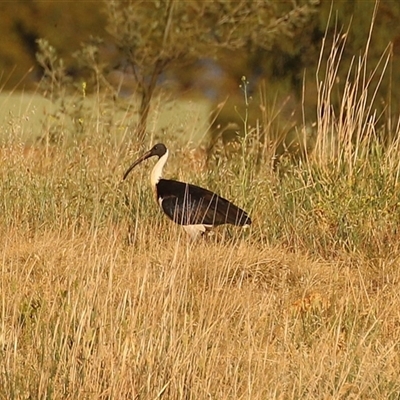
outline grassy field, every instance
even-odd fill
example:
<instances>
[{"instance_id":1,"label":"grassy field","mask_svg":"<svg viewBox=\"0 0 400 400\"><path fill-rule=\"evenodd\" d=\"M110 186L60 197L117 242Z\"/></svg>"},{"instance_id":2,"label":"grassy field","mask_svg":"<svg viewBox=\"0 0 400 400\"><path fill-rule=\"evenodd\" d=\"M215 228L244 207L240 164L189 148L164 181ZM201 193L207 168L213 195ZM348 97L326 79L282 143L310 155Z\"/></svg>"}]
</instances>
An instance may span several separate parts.
<instances>
[{"instance_id":1,"label":"grassy field","mask_svg":"<svg viewBox=\"0 0 400 400\"><path fill-rule=\"evenodd\" d=\"M39 122L41 140L36 141L25 131L24 116L3 117L0 180L1 279L0 308L0 399L400 399L400 271L399 210L400 142L382 145L368 117L368 104L355 99L351 111L338 124L327 111L319 122L316 149L307 162L293 163L284 159L277 172L272 171L270 146L260 146L256 136L248 132L235 156L217 153L206 162L206 154L189 139L205 134L204 108L186 102L181 108L156 102L149 129L152 141L164 141L172 152L166 175L205 186L236 202L251 214L254 223L248 232L231 227L218 227L214 236L193 243L159 211L148 184L151 161L135 170L126 182L121 182L122 173L140 151L132 136L133 116L129 109L119 113L107 102L79 103L64 121L54 110Z\"/></svg>"}]
</instances>

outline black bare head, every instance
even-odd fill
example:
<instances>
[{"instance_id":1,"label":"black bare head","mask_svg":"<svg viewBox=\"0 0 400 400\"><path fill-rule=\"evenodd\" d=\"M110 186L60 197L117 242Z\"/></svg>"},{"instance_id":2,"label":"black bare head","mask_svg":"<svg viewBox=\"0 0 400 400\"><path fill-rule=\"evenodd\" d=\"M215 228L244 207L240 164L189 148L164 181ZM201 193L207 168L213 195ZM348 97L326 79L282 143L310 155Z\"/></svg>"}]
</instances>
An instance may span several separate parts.
<instances>
[{"instance_id":1,"label":"black bare head","mask_svg":"<svg viewBox=\"0 0 400 400\"><path fill-rule=\"evenodd\" d=\"M157 143L157 144L153 146L153 147L150 151L151 155L148 157L155 156L162 157L167 151L167 150L166 146L162 143Z\"/></svg>"},{"instance_id":2,"label":"black bare head","mask_svg":"<svg viewBox=\"0 0 400 400\"><path fill-rule=\"evenodd\" d=\"M159 143L155 145L148 151L139 158L128 168L123 177L123 180L125 180L130 172L134 169L134 167L141 163L143 161L151 157L156 156L159 158L163 156L167 151L166 147L163 143Z\"/></svg>"}]
</instances>

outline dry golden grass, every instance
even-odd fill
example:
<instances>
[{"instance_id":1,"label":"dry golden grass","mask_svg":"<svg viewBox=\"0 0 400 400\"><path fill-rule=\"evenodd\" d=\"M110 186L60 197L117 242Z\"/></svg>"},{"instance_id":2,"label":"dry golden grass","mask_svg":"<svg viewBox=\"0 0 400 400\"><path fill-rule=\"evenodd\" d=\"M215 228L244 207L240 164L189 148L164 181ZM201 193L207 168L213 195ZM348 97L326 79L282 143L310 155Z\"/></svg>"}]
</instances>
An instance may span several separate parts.
<instances>
[{"instance_id":1,"label":"dry golden grass","mask_svg":"<svg viewBox=\"0 0 400 400\"><path fill-rule=\"evenodd\" d=\"M399 252L395 236L386 229L388 253L374 248L374 256L356 239L347 247L339 239L330 241L339 232L332 221L341 198L335 197L337 204L332 205L332 188L315 187L312 195L320 199L319 208L295 207L282 203L282 198L300 205L304 195L300 189L292 190L293 178L287 183L256 174L249 190L254 226L249 233L221 227L212 238L193 243L174 225L161 215L147 186L147 167L139 169L131 181L121 186L120 175L127 163L118 162L120 149L103 138L90 137L79 144L63 148L39 146L4 146L1 152L2 166L1 282L0 369L0 398L173 399L289 399L397 398L399 394L400 286ZM221 166L221 172L198 171L197 182L218 182L225 172ZM190 176L190 166L177 154L176 173L186 177ZM228 187L240 202L246 201L241 195L241 180L237 179ZM382 230L386 220L372 218L368 212L369 230ZM266 228L272 225L283 228L281 236ZM303 189L302 175L307 169L293 176ZM274 195L268 198L267 186L272 188Z\"/></svg>"},{"instance_id":2,"label":"dry golden grass","mask_svg":"<svg viewBox=\"0 0 400 400\"><path fill-rule=\"evenodd\" d=\"M1 278L1 398L14 398L206 398L264 399L271 398L389 398L399 393L400 289L398 261L382 260L377 270L363 260L346 259L336 263L318 260L277 247L262 246L245 240L207 241L192 244L174 230L165 234L171 226L167 223L157 227L145 227L133 245L127 244L125 225L78 233L53 229L30 234L14 228L2 233L3 250Z\"/></svg>"}]
</instances>

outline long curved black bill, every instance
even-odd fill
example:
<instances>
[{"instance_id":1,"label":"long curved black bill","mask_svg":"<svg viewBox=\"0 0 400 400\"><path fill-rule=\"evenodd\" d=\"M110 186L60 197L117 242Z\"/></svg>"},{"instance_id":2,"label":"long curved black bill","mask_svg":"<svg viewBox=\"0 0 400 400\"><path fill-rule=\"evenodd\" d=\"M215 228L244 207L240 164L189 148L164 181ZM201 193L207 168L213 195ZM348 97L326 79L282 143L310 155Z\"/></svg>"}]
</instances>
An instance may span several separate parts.
<instances>
[{"instance_id":1,"label":"long curved black bill","mask_svg":"<svg viewBox=\"0 0 400 400\"><path fill-rule=\"evenodd\" d=\"M139 164L145 160L153 155L151 151L151 150L144 154L133 163L126 171L123 176L123 180L125 180L131 171Z\"/></svg>"}]
</instances>

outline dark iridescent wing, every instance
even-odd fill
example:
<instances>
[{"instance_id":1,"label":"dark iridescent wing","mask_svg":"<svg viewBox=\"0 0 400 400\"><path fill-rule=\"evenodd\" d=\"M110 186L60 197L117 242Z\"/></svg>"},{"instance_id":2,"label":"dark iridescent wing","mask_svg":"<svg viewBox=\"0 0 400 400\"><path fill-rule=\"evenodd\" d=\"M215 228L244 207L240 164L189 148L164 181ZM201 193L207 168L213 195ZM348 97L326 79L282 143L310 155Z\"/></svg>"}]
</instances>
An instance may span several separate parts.
<instances>
[{"instance_id":1,"label":"dark iridescent wing","mask_svg":"<svg viewBox=\"0 0 400 400\"><path fill-rule=\"evenodd\" d=\"M164 212L175 222L182 225L193 225L197 224L212 225L230 224L243 226L251 224L251 220L248 216L246 212L227 200L206 189L193 185L171 180L165 180L161 179L157 185L158 197L162 199L161 206Z\"/></svg>"}]
</instances>

